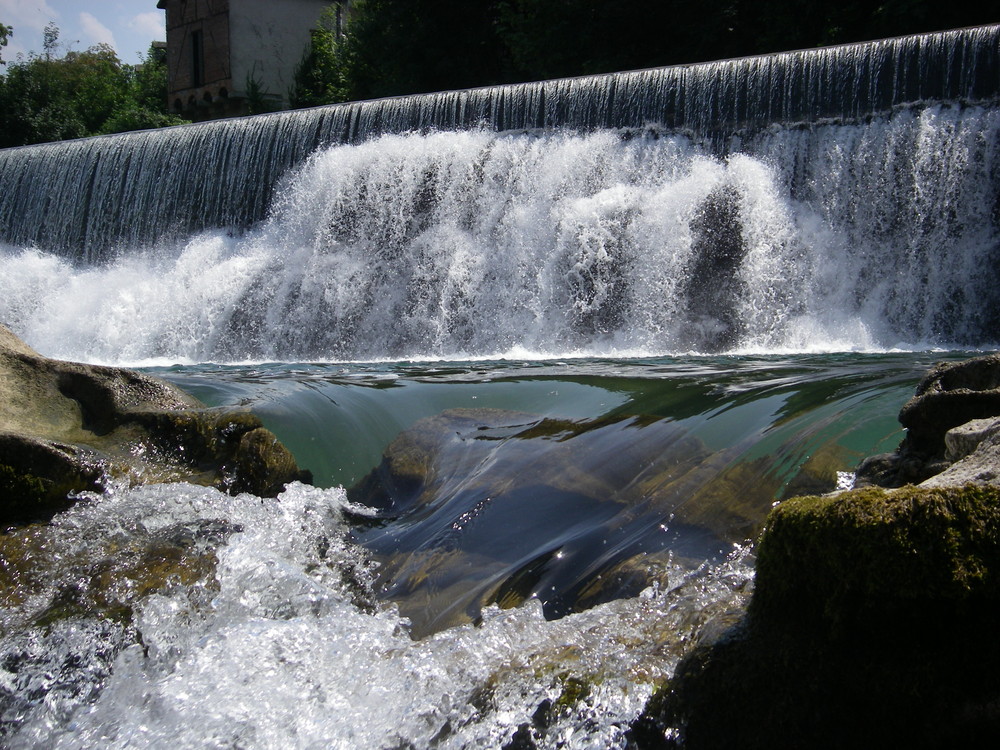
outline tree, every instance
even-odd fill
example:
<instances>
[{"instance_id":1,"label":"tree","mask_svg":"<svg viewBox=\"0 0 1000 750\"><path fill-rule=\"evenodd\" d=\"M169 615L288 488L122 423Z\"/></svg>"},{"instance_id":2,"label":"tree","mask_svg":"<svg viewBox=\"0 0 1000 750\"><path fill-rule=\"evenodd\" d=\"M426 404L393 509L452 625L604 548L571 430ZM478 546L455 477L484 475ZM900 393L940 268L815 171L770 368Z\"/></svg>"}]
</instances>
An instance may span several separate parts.
<instances>
[{"instance_id":1,"label":"tree","mask_svg":"<svg viewBox=\"0 0 1000 750\"><path fill-rule=\"evenodd\" d=\"M31 54L28 59L11 65L7 73L3 90L4 100L0 109L3 127L0 131L0 145L9 146L79 137L86 134L85 128L71 105L71 100L66 94L68 83L62 80L62 71L55 56L58 44L58 28L50 22L44 30L44 52L42 56Z\"/></svg>"},{"instance_id":2,"label":"tree","mask_svg":"<svg viewBox=\"0 0 1000 750\"><path fill-rule=\"evenodd\" d=\"M740 33L740 0L705 0L697 4L686 0L664 0L654 3L643 0L622 0L612 3L583 0L504 0L499 3L497 22L500 35L510 55L513 77L520 80L573 76L719 59L748 53L750 47Z\"/></svg>"},{"instance_id":3,"label":"tree","mask_svg":"<svg viewBox=\"0 0 1000 750\"><path fill-rule=\"evenodd\" d=\"M112 48L106 45L97 45L81 52L71 51L60 57L58 44L59 30L53 23L45 28L43 55L34 54L9 66L6 76L0 80L0 146L5 147L176 124L183 121L166 113L166 88L165 57L162 50L151 48L141 66L134 67L121 62Z\"/></svg>"},{"instance_id":4,"label":"tree","mask_svg":"<svg viewBox=\"0 0 1000 750\"><path fill-rule=\"evenodd\" d=\"M102 124L96 132L104 134L171 126L188 122L177 116L166 113L168 84L167 71L167 56L165 47L154 45L149 47L145 56L140 64L131 69L129 94Z\"/></svg>"},{"instance_id":5,"label":"tree","mask_svg":"<svg viewBox=\"0 0 1000 750\"><path fill-rule=\"evenodd\" d=\"M357 0L341 37L331 27L329 13L314 33L312 46L300 65L293 94L294 106L303 106L350 99L354 100L484 85L505 82L503 46L496 32L496 11L500 0Z\"/></svg>"},{"instance_id":6,"label":"tree","mask_svg":"<svg viewBox=\"0 0 1000 750\"><path fill-rule=\"evenodd\" d=\"M9 37L13 35L13 28L2 23L0 23L0 50L8 44ZM0 65L6 65L5 61L0 56Z\"/></svg>"},{"instance_id":7,"label":"tree","mask_svg":"<svg viewBox=\"0 0 1000 750\"><path fill-rule=\"evenodd\" d=\"M151 44L139 65L135 67L133 77L133 95L137 104L141 107L154 111L162 111L167 107L168 84L167 53L166 47L161 45Z\"/></svg>"},{"instance_id":8,"label":"tree","mask_svg":"<svg viewBox=\"0 0 1000 750\"><path fill-rule=\"evenodd\" d=\"M337 6L332 5L323 11L316 27L311 33L311 44L295 70L293 87L289 94L289 100L292 107L306 107L343 101L351 98L347 80L347 49L340 31L340 22Z\"/></svg>"}]
</instances>

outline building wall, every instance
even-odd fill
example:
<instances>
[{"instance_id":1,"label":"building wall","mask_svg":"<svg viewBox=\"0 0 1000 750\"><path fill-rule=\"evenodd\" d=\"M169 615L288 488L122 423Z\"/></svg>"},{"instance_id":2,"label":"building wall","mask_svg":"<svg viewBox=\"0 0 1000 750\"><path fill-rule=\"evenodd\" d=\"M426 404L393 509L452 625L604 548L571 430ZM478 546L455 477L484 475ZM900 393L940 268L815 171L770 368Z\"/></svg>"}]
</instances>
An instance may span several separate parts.
<instances>
[{"instance_id":1,"label":"building wall","mask_svg":"<svg viewBox=\"0 0 1000 750\"><path fill-rule=\"evenodd\" d=\"M335 0L159 0L157 7L166 11L168 62L168 109L195 121L247 113L248 84L252 82L259 88L256 93L270 110L286 108L296 66L303 57L310 40L310 32L326 7L338 4ZM351 4L343 0L339 4L346 9Z\"/></svg>"},{"instance_id":2,"label":"building wall","mask_svg":"<svg viewBox=\"0 0 1000 750\"><path fill-rule=\"evenodd\" d=\"M277 107L286 107L296 67L303 57L310 40L310 30L315 27L323 10L334 3L330 0L230 0L230 24L232 63L232 90L239 96L246 96L248 83L255 80L267 99Z\"/></svg>"},{"instance_id":3,"label":"building wall","mask_svg":"<svg viewBox=\"0 0 1000 750\"><path fill-rule=\"evenodd\" d=\"M228 100L233 90L231 59L230 0L159 0L156 6L166 11L167 55L168 63L168 107L170 111L198 120L228 114L231 104Z\"/></svg>"}]
</instances>

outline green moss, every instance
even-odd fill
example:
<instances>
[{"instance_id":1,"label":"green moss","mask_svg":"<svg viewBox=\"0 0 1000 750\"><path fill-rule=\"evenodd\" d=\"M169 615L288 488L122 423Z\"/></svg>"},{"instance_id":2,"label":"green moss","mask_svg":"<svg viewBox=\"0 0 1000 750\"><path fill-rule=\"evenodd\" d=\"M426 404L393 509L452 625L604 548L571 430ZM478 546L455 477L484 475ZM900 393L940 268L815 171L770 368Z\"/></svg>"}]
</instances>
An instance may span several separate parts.
<instances>
[{"instance_id":1,"label":"green moss","mask_svg":"<svg viewBox=\"0 0 1000 750\"><path fill-rule=\"evenodd\" d=\"M985 607L1000 606L1000 489L978 485L961 488L906 488L890 491L871 487L830 497L802 497L782 503L769 516L758 548L756 588L750 609L752 616L806 618L817 618L841 630L857 626L891 625L903 615L928 620L929 609L936 628L945 624L938 613L945 608L945 620L959 619Z\"/></svg>"},{"instance_id":2,"label":"green moss","mask_svg":"<svg viewBox=\"0 0 1000 750\"><path fill-rule=\"evenodd\" d=\"M831 496L794 498L779 505L769 516L758 549L755 589L747 617L717 642L698 648L680 664L670 684L656 693L632 728L638 748L666 747L664 729L680 727L686 748L841 748L846 737L852 747L963 748L993 747L1000 730L1000 644L994 636L1000 623L1000 489L981 486L932 489L908 486L899 490L864 489Z\"/></svg>"},{"instance_id":3,"label":"green moss","mask_svg":"<svg viewBox=\"0 0 1000 750\"><path fill-rule=\"evenodd\" d=\"M567 710L572 708L590 696L591 690L590 684L585 680L566 673L560 675L560 680L562 684L562 691L556 700L554 705L557 710Z\"/></svg>"},{"instance_id":4,"label":"green moss","mask_svg":"<svg viewBox=\"0 0 1000 750\"><path fill-rule=\"evenodd\" d=\"M19 471L7 464L0 464L0 495L6 500L16 498L21 502L36 504L43 501L47 496L45 483L39 478L28 473Z\"/></svg>"},{"instance_id":5,"label":"green moss","mask_svg":"<svg viewBox=\"0 0 1000 750\"><path fill-rule=\"evenodd\" d=\"M44 478L8 464L0 464L0 524L9 525L27 522L48 517L70 506L69 493L75 490L94 489L94 483L91 477L83 476L58 462L49 467L49 476Z\"/></svg>"},{"instance_id":6,"label":"green moss","mask_svg":"<svg viewBox=\"0 0 1000 750\"><path fill-rule=\"evenodd\" d=\"M217 563L215 548L232 529L205 524L199 527L167 530L159 535L138 534L133 538L109 541L101 545L75 547L54 541L51 528L42 523L13 529L0 535L0 606L16 611L23 621L42 627L72 617L98 617L125 623L131 621L134 605L149 595L176 586L200 585L212 590L218 587L215 578Z\"/></svg>"}]
</instances>

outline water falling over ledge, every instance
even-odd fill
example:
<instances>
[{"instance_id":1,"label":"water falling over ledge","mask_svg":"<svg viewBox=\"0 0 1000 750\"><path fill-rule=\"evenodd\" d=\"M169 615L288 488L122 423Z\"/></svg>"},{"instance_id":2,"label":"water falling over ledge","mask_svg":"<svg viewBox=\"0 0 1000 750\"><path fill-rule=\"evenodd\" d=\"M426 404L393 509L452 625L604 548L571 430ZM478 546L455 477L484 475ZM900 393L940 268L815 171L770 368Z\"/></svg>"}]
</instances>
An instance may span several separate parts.
<instances>
[{"instance_id":1,"label":"water falling over ledge","mask_svg":"<svg viewBox=\"0 0 1000 750\"><path fill-rule=\"evenodd\" d=\"M384 134L485 128L498 131L656 127L662 131L684 131L716 153L726 152L734 138L751 135L770 125L825 120L856 122L923 102L989 103L997 101L1000 60L1000 26L986 26L855 44L690 65L376 100L0 151L0 241L92 259L208 228L244 229L265 217L279 179L317 149L334 144L363 142Z\"/></svg>"}]
</instances>

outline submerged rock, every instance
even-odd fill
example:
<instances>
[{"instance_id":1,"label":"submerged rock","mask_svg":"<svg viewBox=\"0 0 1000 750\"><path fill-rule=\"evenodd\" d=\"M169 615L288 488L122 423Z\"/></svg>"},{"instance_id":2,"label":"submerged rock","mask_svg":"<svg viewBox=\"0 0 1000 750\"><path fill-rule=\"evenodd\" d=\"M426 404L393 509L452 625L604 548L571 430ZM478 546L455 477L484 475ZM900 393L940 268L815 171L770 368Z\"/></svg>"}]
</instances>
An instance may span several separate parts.
<instances>
[{"instance_id":1,"label":"submerged rock","mask_svg":"<svg viewBox=\"0 0 1000 750\"><path fill-rule=\"evenodd\" d=\"M73 546L50 531L51 525L33 524L11 529L0 535L0 606L5 609L5 627L44 626L56 621L74 617L114 620L126 624L131 622L134 606L147 595L175 586L189 586L197 582L210 589L218 588L215 579L217 549L225 544L230 534L241 531L242 527L219 520L172 526L154 531L138 528L125 530L99 544Z\"/></svg>"},{"instance_id":2,"label":"submerged rock","mask_svg":"<svg viewBox=\"0 0 1000 750\"><path fill-rule=\"evenodd\" d=\"M451 409L419 421L398 436L385 451L381 464L347 493L350 500L377 508L378 516L356 531L356 538L379 560L378 593L397 604L417 637L477 619L482 608L494 603L506 609L538 597L548 618L555 618L618 598L629 597L662 580L663 571L726 556L734 544L754 537L782 486L766 459L741 460L741 446L714 452L678 422L658 416L615 414L589 420L560 419L498 409ZM802 478L817 467L802 467Z\"/></svg>"},{"instance_id":3,"label":"submerged rock","mask_svg":"<svg viewBox=\"0 0 1000 750\"><path fill-rule=\"evenodd\" d=\"M1000 409L1000 357L991 356L933 369L900 414L910 431L897 453L868 462L867 480L897 485L908 477L936 473L921 485L890 488L865 487L829 496L807 496L784 501L769 514L758 545L755 588L745 617L719 639L699 647L680 664L671 682L656 693L632 728L636 747L741 748L811 747L993 748L1000 736L1000 582L1000 424L993 418Z\"/></svg>"},{"instance_id":4,"label":"submerged rock","mask_svg":"<svg viewBox=\"0 0 1000 750\"><path fill-rule=\"evenodd\" d=\"M0 525L44 520L71 505L76 492L103 489L110 479L132 482L187 481L235 492L247 491L263 496L275 496L289 481L309 479L308 472L300 471L289 451L249 411L210 409L172 385L135 371L52 360L38 354L0 325Z\"/></svg>"}]
</instances>

